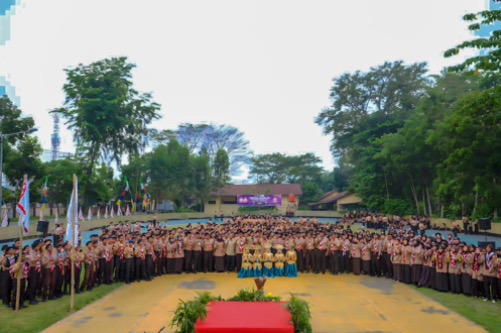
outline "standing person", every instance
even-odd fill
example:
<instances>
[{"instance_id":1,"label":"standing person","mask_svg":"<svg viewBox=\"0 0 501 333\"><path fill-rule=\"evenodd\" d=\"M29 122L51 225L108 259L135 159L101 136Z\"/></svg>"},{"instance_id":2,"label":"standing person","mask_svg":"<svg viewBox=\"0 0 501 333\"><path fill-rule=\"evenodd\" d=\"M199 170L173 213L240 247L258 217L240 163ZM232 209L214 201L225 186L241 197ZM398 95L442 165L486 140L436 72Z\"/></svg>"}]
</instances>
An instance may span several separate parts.
<instances>
[{"instance_id":1,"label":"standing person","mask_svg":"<svg viewBox=\"0 0 501 333\"><path fill-rule=\"evenodd\" d=\"M418 287L428 286L429 288L431 285L431 273L433 261L432 259L433 253L433 249L432 249L430 244L427 244L425 250L424 250L422 271L420 279L418 283Z\"/></svg>"},{"instance_id":2,"label":"standing person","mask_svg":"<svg viewBox=\"0 0 501 333\"><path fill-rule=\"evenodd\" d=\"M412 243L411 264L411 279L414 284L418 285L422 275L422 271L424 258L424 251L422 243L415 238Z\"/></svg>"},{"instance_id":3,"label":"standing person","mask_svg":"<svg viewBox=\"0 0 501 333\"><path fill-rule=\"evenodd\" d=\"M82 262L84 262L85 258L85 254L83 250L82 251L81 246L80 242L79 242L76 247L71 250L71 255L70 259L74 260L74 277L75 281L74 288L75 286L75 291L78 295L81 292L80 287L80 281L82 266ZM69 273L69 274L71 278L71 269ZM71 291L71 285L70 287L70 293Z\"/></svg>"},{"instance_id":4,"label":"standing person","mask_svg":"<svg viewBox=\"0 0 501 333\"><path fill-rule=\"evenodd\" d=\"M404 238L403 240L402 247L402 256L403 278L403 282L407 284L411 284L411 257L412 249L408 242L408 239Z\"/></svg>"},{"instance_id":5,"label":"standing person","mask_svg":"<svg viewBox=\"0 0 501 333\"><path fill-rule=\"evenodd\" d=\"M358 238L354 237L353 237L350 250L350 256L352 260L352 272L356 275L360 275L361 271L361 250L362 248Z\"/></svg>"},{"instance_id":6,"label":"standing person","mask_svg":"<svg viewBox=\"0 0 501 333\"><path fill-rule=\"evenodd\" d=\"M174 273L179 274L183 273L182 272L184 260L184 254L183 247L184 247L182 235L179 235L176 244L174 255L175 259L174 266Z\"/></svg>"},{"instance_id":7,"label":"standing person","mask_svg":"<svg viewBox=\"0 0 501 333\"><path fill-rule=\"evenodd\" d=\"M312 237L310 232L306 236L305 243L304 241L305 251L304 256L305 260L305 264L304 268L307 274L310 272L310 266L313 273L315 270L315 241Z\"/></svg>"},{"instance_id":8,"label":"standing person","mask_svg":"<svg viewBox=\"0 0 501 333\"><path fill-rule=\"evenodd\" d=\"M106 261L105 254L106 244L107 240L106 237L102 237L100 242L98 242L98 245L95 251L98 259L98 266L97 281L97 285L98 287L103 283L106 281L105 276Z\"/></svg>"},{"instance_id":9,"label":"standing person","mask_svg":"<svg viewBox=\"0 0 501 333\"><path fill-rule=\"evenodd\" d=\"M131 280L133 279L132 272L132 268L134 264L134 245L133 240L129 240L126 247L124 248L123 252L123 256L125 260L125 282L126 284L130 284Z\"/></svg>"},{"instance_id":10,"label":"standing person","mask_svg":"<svg viewBox=\"0 0 501 333\"><path fill-rule=\"evenodd\" d=\"M338 233L333 233L331 237L329 244L329 254L330 258L329 261L330 265L329 269L330 269L332 275L338 275L339 271L340 257L340 253L341 241L338 237Z\"/></svg>"},{"instance_id":11,"label":"standing person","mask_svg":"<svg viewBox=\"0 0 501 333\"><path fill-rule=\"evenodd\" d=\"M63 296L63 292L62 287L65 280L65 272L67 269L67 263L66 256L63 250L63 243L59 242L56 246L56 250L54 252L56 263L56 267L54 271L53 279L51 280L52 284L51 288L54 292L48 300L53 300L59 298Z\"/></svg>"},{"instance_id":12,"label":"standing person","mask_svg":"<svg viewBox=\"0 0 501 333\"><path fill-rule=\"evenodd\" d=\"M236 239L234 238L232 233L229 233L227 241L226 239L225 253L225 257L226 271L229 272L234 272L235 270L236 258L236 253L235 249L236 245Z\"/></svg>"},{"instance_id":13,"label":"standing person","mask_svg":"<svg viewBox=\"0 0 501 333\"><path fill-rule=\"evenodd\" d=\"M156 214L153 214L152 219L153 227L155 228L157 224L157 218Z\"/></svg>"},{"instance_id":14,"label":"standing person","mask_svg":"<svg viewBox=\"0 0 501 333\"><path fill-rule=\"evenodd\" d=\"M175 258L176 243L173 237L169 237L169 239L166 245L167 265L167 274L174 274Z\"/></svg>"},{"instance_id":15,"label":"standing person","mask_svg":"<svg viewBox=\"0 0 501 333\"><path fill-rule=\"evenodd\" d=\"M203 250L203 269L204 273L211 272L213 272L213 267L212 263L213 261L213 257L214 241L208 233L206 235L205 233L205 238L202 244Z\"/></svg>"},{"instance_id":16,"label":"standing person","mask_svg":"<svg viewBox=\"0 0 501 333\"><path fill-rule=\"evenodd\" d=\"M449 291L448 270L449 259L445 252L445 248L443 245L439 245L437 254L435 254L436 272L436 286L437 290L444 292Z\"/></svg>"},{"instance_id":17,"label":"standing person","mask_svg":"<svg viewBox=\"0 0 501 333\"><path fill-rule=\"evenodd\" d=\"M24 305L26 280L28 279L29 271L29 265L26 261L26 257L24 253L19 252L18 256L21 256L21 260L19 262L16 257L16 262L10 268L10 279L11 277L13 287L12 292L12 309L15 310L17 301L17 287L18 283L17 282L19 276L20 278L20 282L19 305L19 309L28 307Z\"/></svg>"},{"instance_id":18,"label":"standing person","mask_svg":"<svg viewBox=\"0 0 501 333\"><path fill-rule=\"evenodd\" d=\"M95 269L94 260L94 251L92 245L93 242L89 241L86 244L86 248L84 251L84 268L85 272L84 274L84 278L80 287L80 291L91 290L93 286L94 285L91 285L92 278L94 274Z\"/></svg>"},{"instance_id":19,"label":"standing person","mask_svg":"<svg viewBox=\"0 0 501 333\"><path fill-rule=\"evenodd\" d=\"M147 279L146 266L146 256L145 249L143 243L143 241L140 237L137 241L136 246L134 246L135 268L135 273L136 281L139 282L143 279L145 280Z\"/></svg>"},{"instance_id":20,"label":"standing person","mask_svg":"<svg viewBox=\"0 0 501 333\"><path fill-rule=\"evenodd\" d=\"M253 276L252 265L251 260L250 260L252 255L248 252L246 248L244 248L244 251L242 255L242 260L243 260L241 269L240 270L238 276L238 278L252 277Z\"/></svg>"},{"instance_id":21,"label":"standing person","mask_svg":"<svg viewBox=\"0 0 501 333\"><path fill-rule=\"evenodd\" d=\"M32 244L30 253L27 259L30 267L30 272L28 282L28 295L30 305L35 305L39 303L36 299L36 293L39 285L39 281L41 272L41 256L40 252L41 244L39 241L36 241Z\"/></svg>"},{"instance_id":22,"label":"standing person","mask_svg":"<svg viewBox=\"0 0 501 333\"><path fill-rule=\"evenodd\" d=\"M3 304L7 306L11 303L11 297L13 285L12 280L10 274L11 267L15 264L15 253L18 247L12 246L6 248L6 251L1 263L2 269L2 299Z\"/></svg>"},{"instance_id":23,"label":"standing person","mask_svg":"<svg viewBox=\"0 0 501 333\"><path fill-rule=\"evenodd\" d=\"M115 282L123 281L123 277L122 277L121 273L123 269L124 261L124 250L125 244L122 242L125 240L117 240L119 241L114 242L112 250L113 251L114 261L114 268L115 276L114 278Z\"/></svg>"},{"instance_id":24,"label":"standing person","mask_svg":"<svg viewBox=\"0 0 501 333\"><path fill-rule=\"evenodd\" d=\"M393 241L393 244L391 248L391 259L393 275L393 280L396 281L402 282L403 280L402 254L402 248L400 244L399 239L398 238Z\"/></svg>"},{"instance_id":25,"label":"standing person","mask_svg":"<svg viewBox=\"0 0 501 333\"><path fill-rule=\"evenodd\" d=\"M225 243L220 234L218 237L214 243L214 249L215 267L215 271L219 273L224 272L225 266Z\"/></svg>"},{"instance_id":26,"label":"standing person","mask_svg":"<svg viewBox=\"0 0 501 333\"><path fill-rule=\"evenodd\" d=\"M146 281L150 281L153 279L154 269L154 258L155 256L153 248L153 238L150 234L147 238L147 240L144 244L146 255L146 263L145 261L146 267L146 274L147 278Z\"/></svg>"},{"instance_id":27,"label":"standing person","mask_svg":"<svg viewBox=\"0 0 501 333\"><path fill-rule=\"evenodd\" d=\"M239 230L237 236L235 239L235 246L236 264L236 268L238 272L240 272L242 267L242 261L245 244L245 239L242 234Z\"/></svg>"},{"instance_id":28,"label":"standing person","mask_svg":"<svg viewBox=\"0 0 501 333\"><path fill-rule=\"evenodd\" d=\"M305 264L304 241L304 240L300 234L295 236L294 243L295 250L296 254L297 266L296 265L297 270L303 273Z\"/></svg>"},{"instance_id":29,"label":"standing person","mask_svg":"<svg viewBox=\"0 0 501 333\"><path fill-rule=\"evenodd\" d=\"M349 271L349 264L350 250L349 250L351 245L346 233L345 232L342 236L340 251L340 273L342 274L346 272L347 274Z\"/></svg>"},{"instance_id":30,"label":"standing person","mask_svg":"<svg viewBox=\"0 0 501 333\"><path fill-rule=\"evenodd\" d=\"M183 243L184 245L184 258L185 270L187 273L194 272L193 261L192 263L194 245L195 241L195 238L193 233L194 231L189 232L189 234L187 230L187 234L185 238Z\"/></svg>"},{"instance_id":31,"label":"standing person","mask_svg":"<svg viewBox=\"0 0 501 333\"><path fill-rule=\"evenodd\" d=\"M195 233L195 237L193 251L193 259L192 257L193 263L193 273L201 272L203 271L202 262L202 250L203 252L202 245L202 241L201 236L197 233Z\"/></svg>"},{"instance_id":32,"label":"standing person","mask_svg":"<svg viewBox=\"0 0 501 333\"><path fill-rule=\"evenodd\" d=\"M315 250L316 254L315 259L315 273L317 274L321 272L325 275L326 265L326 260L328 255L327 250L329 245L329 241L327 237L325 237L324 233L322 232L321 231L315 241Z\"/></svg>"},{"instance_id":33,"label":"standing person","mask_svg":"<svg viewBox=\"0 0 501 333\"><path fill-rule=\"evenodd\" d=\"M393 278L393 265L391 260L392 252L393 241L393 237L390 233L385 237L381 250L382 256L383 274L384 274L386 278Z\"/></svg>"},{"instance_id":34,"label":"standing person","mask_svg":"<svg viewBox=\"0 0 501 333\"><path fill-rule=\"evenodd\" d=\"M381 274L381 266L379 262L380 261L381 251L380 249L381 245L381 241L379 240L379 236L378 234L374 234L373 238L370 242L369 244L371 252L371 275L376 276L379 278Z\"/></svg>"},{"instance_id":35,"label":"standing person","mask_svg":"<svg viewBox=\"0 0 501 333\"><path fill-rule=\"evenodd\" d=\"M475 298L478 298L482 294L484 289L483 286L483 281L482 268L485 258L482 254L480 248L476 248L473 244L471 248L473 256L472 261L472 292Z\"/></svg>"},{"instance_id":36,"label":"standing person","mask_svg":"<svg viewBox=\"0 0 501 333\"><path fill-rule=\"evenodd\" d=\"M461 281L461 288L464 295L470 296L472 292L472 271L473 255L469 251L469 247L466 245L464 245L460 253L459 253Z\"/></svg>"},{"instance_id":37,"label":"standing person","mask_svg":"<svg viewBox=\"0 0 501 333\"><path fill-rule=\"evenodd\" d=\"M52 297L54 293L52 280L55 279L55 269L56 261L54 257L53 250L51 243L50 242L45 245L44 251L43 249L41 256L42 272L42 302L46 302L48 297Z\"/></svg>"},{"instance_id":38,"label":"standing person","mask_svg":"<svg viewBox=\"0 0 501 333\"><path fill-rule=\"evenodd\" d=\"M457 294L461 293L461 286L460 284L461 280L460 275L461 257L459 254L455 245L453 245L450 250L448 254L449 266L448 272L449 276L449 280L450 290L452 293Z\"/></svg>"},{"instance_id":39,"label":"standing person","mask_svg":"<svg viewBox=\"0 0 501 333\"><path fill-rule=\"evenodd\" d=\"M362 270L364 275L371 275L371 256L370 237L365 237L367 238L363 239L360 245L361 247L361 252Z\"/></svg>"},{"instance_id":40,"label":"standing person","mask_svg":"<svg viewBox=\"0 0 501 333\"><path fill-rule=\"evenodd\" d=\"M285 262L286 260L285 269L285 276L290 277L297 277L298 273L296 264L297 254L295 250L293 245L292 248L287 251L285 255Z\"/></svg>"},{"instance_id":41,"label":"standing person","mask_svg":"<svg viewBox=\"0 0 501 333\"><path fill-rule=\"evenodd\" d=\"M495 253L492 245L488 244L484 255L485 259L483 267L483 273L484 287L485 297L484 301L488 301L492 300L493 303L496 303L497 295L497 273L498 259Z\"/></svg>"}]
</instances>

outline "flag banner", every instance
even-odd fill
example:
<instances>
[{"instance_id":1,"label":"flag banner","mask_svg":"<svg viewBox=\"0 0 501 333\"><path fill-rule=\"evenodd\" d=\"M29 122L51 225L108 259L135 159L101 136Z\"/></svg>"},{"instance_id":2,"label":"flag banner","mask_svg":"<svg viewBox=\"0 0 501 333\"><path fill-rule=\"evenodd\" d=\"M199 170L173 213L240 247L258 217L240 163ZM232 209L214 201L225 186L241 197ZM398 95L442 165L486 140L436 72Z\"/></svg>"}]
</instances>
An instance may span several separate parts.
<instances>
[{"instance_id":1,"label":"flag banner","mask_svg":"<svg viewBox=\"0 0 501 333\"><path fill-rule=\"evenodd\" d=\"M55 223L56 223L60 222L58 221L59 219L58 212L58 208L56 205L55 216Z\"/></svg>"},{"instance_id":2,"label":"flag banner","mask_svg":"<svg viewBox=\"0 0 501 333\"><path fill-rule=\"evenodd\" d=\"M97 219L100 219L100 205L98 208L97 215Z\"/></svg>"},{"instance_id":3,"label":"flag banner","mask_svg":"<svg viewBox=\"0 0 501 333\"><path fill-rule=\"evenodd\" d=\"M237 195L237 202L238 206L281 206L281 195L258 194L256 195Z\"/></svg>"},{"instance_id":4,"label":"flag banner","mask_svg":"<svg viewBox=\"0 0 501 333\"><path fill-rule=\"evenodd\" d=\"M88 212L88 217L87 217L90 222L92 218L92 212L91 207L89 207Z\"/></svg>"},{"instance_id":5,"label":"flag banner","mask_svg":"<svg viewBox=\"0 0 501 333\"><path fill-rule=\"evenodd\" d=\"M4 201L2 199L2 212L3 210L1 226L3 227L7 227L8 225L8 214L6 205Z\"/></svg>"},{"instance_id":6,"label":"flag banner","mask_svg":"<svg viewBox=\"0 0 501 333\"><path fill-rule=\"evenodd\" d=\"M79 212L78 201L78 179L75 188L73 189L67 214L67 227L66 231L65 240L73 243L71 244L77 244L78 238L78 216L74 216L73 212ZM76 231L73 235L73 225ZM77 198L74 203L74 197ZM81 207L80 210L81 212Z\"/></svg>"},{"instance_id":7,"label":"flag banner","mask_svg":"<svg viewBox=\"0 0 501 333\"><path fill-rule=\"evenodd\" d=\"M19 202L17 205L16 210L20 214L19 218L19 222L18 224L22 227L23 233L26 236L29 232L29 182L26 180L24 180L21 194Z\"/></svg>"},{"instance_id":8,"label":"flag banner","mask_svg":"<svg viewBox=\"0 0 501 333\"><path fill-rule=\"evenodd\" d=\"M78 218L82 220L83 221L85 221L84 218L81 207L79 209L79 213Z\"/></svg>"},{"instance_id":9,"label":"flag banner","mask_svg":"<svg viewBox=\"0 0 501 333\"><path fill-rule=\"evenodd\" d=\"M133 203L132 206L131 211L133 214L136 210L136 203Z\"/></svg>"},{"instance_id":10,"label":"flag banner","mask_svg":"<svg viewBox=\"0 0 501 333\"><path fill-rule=\"evenodd\" d=\"M117 216L122 216L122 211L120 206L118 206L117 212Z\"/></svg>"},{"instance_id":11,"label":"flag banner","mask_svg":"<svg viewBox=\"0 0 501 333\"><path fill-rule=\"evenodd\" d=\"M126 211L125 216L130 216L131 214L128 204L127 207Z\"/></svg>"},{"instance_id":12,"label":"flag banner","mask_svg":"<svg viewBox=\"0 0 501 333\"><path fill-rule=\"evenodd\" d=\"M108 217L108 205L106 205L105 209L105 213L104 218L107 219Z\"/></svg>"},{"instance_id":13,"label":"flag banner","mask_svg":"<svg viewBox=\"0 0 501 333\"><path fill-rule=\"evenodd\" d=\"M115 206L111 205L111 212L110 217L113 218L114 216L114 207Z\"/></svg>"},{"instance_id":14,"label":"flag banner","mask_svg":"<svg viewBox=\"0 0 501 333\"><path fill-rule=\"evenodd\" d=\"M43 193L41 205L42 205L40 213L40 219L38 220L43 220L44 212L45 214L46 202L47 190L48 176L46 176L45 183L43 189Z\"/></svg>"},{"instance_id":15,"label":"flag banner","mask_svg":"<svg viewBox=\"0 0 501 333\"><path fill-rule=\"evenodd\" d=\"M127 179L127 176L125 176L124 181L125 185L126 183L126 189L125 187L124 193L129 191L129 183Z\"/></svg>"}]
</instances>

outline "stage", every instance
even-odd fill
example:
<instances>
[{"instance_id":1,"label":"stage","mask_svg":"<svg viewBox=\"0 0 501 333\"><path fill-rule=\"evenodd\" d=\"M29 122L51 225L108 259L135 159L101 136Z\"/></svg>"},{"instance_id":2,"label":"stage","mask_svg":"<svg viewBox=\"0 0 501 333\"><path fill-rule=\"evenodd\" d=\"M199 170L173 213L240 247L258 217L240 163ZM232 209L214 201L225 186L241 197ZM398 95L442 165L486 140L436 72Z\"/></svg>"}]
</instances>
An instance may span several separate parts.
<instances>
[{"instance_id":1,"label":"stage","mask_svg":"<svg viewBox=\"0 0 501 333\"><path fill-rule=\"evenodd\" d=\"M288 299L288 292L294 292L311 304L313 332L319 333L334 332L430 332L451 331L458 333L468 333L485 332L483 328L425 296L411 287L382 278L373 278L349 275L333 276L329 274L324 275L304 274L297 278L277 278L269 280L264 287L266 293L271 292L275 295L281 295L284 301ZM47 329L44 333L132 332L165 333L175 331L168 326L178 299L194 299L196 290L206 290L215 295L230 297L241 288L254 286L253 279L237 279L236 274L216 273L207 274L189 274L162 276L151 282L134 283L120 288Z\"/></svg>"}]
</instances>

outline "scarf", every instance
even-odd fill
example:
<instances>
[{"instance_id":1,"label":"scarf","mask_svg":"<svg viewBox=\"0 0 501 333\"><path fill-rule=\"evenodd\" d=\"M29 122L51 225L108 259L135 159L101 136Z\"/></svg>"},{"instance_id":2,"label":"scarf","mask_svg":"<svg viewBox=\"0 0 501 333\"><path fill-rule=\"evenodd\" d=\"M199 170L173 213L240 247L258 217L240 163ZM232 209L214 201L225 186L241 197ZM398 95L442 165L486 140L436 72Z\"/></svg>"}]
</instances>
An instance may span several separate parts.
<instances>
[{"instance_id":1,"label":"scarf","mask_svg":"<svg viewBox=\"0 0 501 333\"><path fill-rule=\"evenodd\" d=\"M312 250L312 246L313 248L312 244L312 240L308 240L307 245L308 250Z\"/></svg>"},{"instance_id":2,"label":"scarf","mask_svg":"<svg viewBox=\"0 0 501 333\"><path fill-rule=\"evenodd\" d=\"M35 270L39 272L40 272L41 269L40 254L37 253L36 256L37 260Z\"/></svg>"},{"instance_id":3,"label":"scarf","mask_svg":"<svg viewBox=\"0 0 501 333\"><path fill-rule=\"evenodd\" d=\"M320 240L319 244L319 248L322 252L323 248L324 240L322 240L324 239Z\"/></svg>"},{"instance_id":4,"label":"scarf","mask_svg":"<svg viewBox=\"0 0 501 333\"><path fill-rule=\"evenodd\" d=\"M244 246L244 240L240 239L239 246L239 252L243 252Z\"/></svg>"},{"instance_id":5,"label":"scarf","mask_svg":"<svg viewBox=\"0 0 501 333\"><path fill-rule=\"evenodd\" d=\"M378 247L376 242L374 242L373 252L376 253L377 253L377 247Z\"/></svg>"},{"instance_id":6,"label":"scarf","mask_svg":"<svg viewBox=\"0 0 501 333\"><path fill-rule=\"evenodd\" d=\"M442 253L441 256L439 253L437 257L438 261L438 266L439 270L442 270L443 266L443 262L442 261L445 254L446 253Z\"/></svg>"},{"instance_id":7,"label":"scarf","mask_svg":"<svg viewBox=\"0 0 501 333\"><path fill-rule=\"evenodd\" d=\"M345 242L343 242L343 246L342 251L343 255L346 255L347 250L347 246Z\"/></svg>"},{"instance_id":8,"label":"scarf","mask_svg":"<svg viewBox=\"0 0 501 333\"><path fill-rule=\"evenodd\" d=\"M363 244L362 249L362 256L365 256L366 244Z\"/></svg>"},{"instance_id":9,"label":"scarf","mask_svg":"<svg viewBox=\"0 0 501 333\"><path fill-rule=\"evenodd\" d=\"M356 244L353 244L352 247L353 256L354 256L356 248Z\"/></svg>"},{"instance_id":10,"label":"scarf","mask_svg":"<svg viewBox=\"0 0 501 333\"><path fill-rule=\"evenodd\" d=\"M183 253L182 246L182 242L178 242L178 254L182 254Z\"/></svg>"},{"instance_id":11,"label":"scarf","mask_svg":"<svg viewBox=\"0 0 501 333\"><path fill-rule=\"evenodd\" d=\"M124 249L123 244L120 244L120 259L123 260L124 258Z\"/></svg>"},{"instance_id":12,"label":"scarf","mask_svg":"<svg viewBox=\"0 0 501 333\"><path fill-rule=\"evenodd\" d=\"M402 248L403 248L402 252L403 264L406 264L406 249L403 245Z\"/></svg>"},{"instance_id":13,"label":"scarf","mask_svg":"<svg viewBox=\"0 0 501 333\"><path fill-rule=\"evenodd\" d=\"M24 279L26 280L28 279L30 267L29 269L29 263L27 262L26 261L23 267L23 271Z\"/></svg>"},{"instance_id":14,"label":"scarf","mask_svg":"<svg viewBox=\"0 0 501 333\"><path fill-rule=\"evenodd\" d=\"M54 260L53 255L51 252L49 255L51 263L50 271L53 272L55 268Z\"/></svg>"},{"instance_id":15,"label":"scarf","mask_svg":"<svg viewBox=\"0 0 501 333\"><path fill-rule=\"evenodd\" d=\"M492 266L492 257L494 256L494 252L490 252L492 253L486 254L486 265L487 269L490 269Z\"/></svg>"},{"instance_id":16,"label":"scarf","mask_svg":"<svg viewBox=\"0 0 501 333\"><path fill-rule=\"evenodd\" d=\"M330 252L333 253L334 251L335 244L333 243L331 243L330 248Z\"/></svg>"},{"instance_id":17,"label":"scarf","mask_svg":"<svg viewBox=\"0 0 501 333\"><path fill-rule=\"evenodd\" d=\"M475 272L479 271L478 270L478 257L476 253L475 252L473 259L474 257L473 270Z\"/></svg>"},{"instance_id":18,"label":"scarf","mask_svg":"<svg viewBox=\"0 0 501 333\"><path fill-rule=\"evenodd\" d=\"M411 261L414 263L416 259L417 254L416 253L416 248L414 248L414 249L411 256Z\"/></svg>"},{"instance_id":19,"label":"scarf","mask_svg":"<svg viewBox=\"0 0 501 333\"><path fill-rule=\"evenodd\" d=\"M468 268L468 264L467 262L470 256L471 255L467 253L462 257L466 260L463 261L463 266L464 268Z\"/></svg>"},{"instance_id":20,"label":"scarf","mask_svg":"<svg viewBox=\"0 0 501 333\"><path fill-rule=\"evenodd\" d=\"M141 260L145 260L145 256L144 249L142 246L140 249L140 258Z\"/></svg>"},{"instance_id":21,"label":"scarf","mask_svg":"<svg viewBox=\"0 0 501 333\"><path fill-rule=\"evenodd\" d=\"M56 257L58 258L58 266L61 271L63 270L63 264L61 260L59 260L62 256L62 253L60 253L56 251Z\"/></svg>"},{"instance_id":22,"label":"scarf","mask_svg":"<svg viewBox=\"0 0 501 333\"><path fill-rule=\"evenodd\" d=\"M106 262L109 262L110 259L107 247L105 247L104 250L104 257Z\"/></svg>"},{"instance_id":23,"label":"scarf","mask_svg":"<svg viewBox=\"0 0 501 333\"><path fill-rule=\"evenodd\" d=\"M15 261L13 257L9 258L9 273L11 278L14 278L14 267Z\"/></svg>"},{"instance_id":24,"label":"scarf","mask_svg":"<svg viewBox=\"0 0 501 333\"><path fill-rule=\"evenodd\" d=\"M457 268L456 261L457 254L452 254L451 252L451 268L455 269Z\"/></svg>"}]
</instances>

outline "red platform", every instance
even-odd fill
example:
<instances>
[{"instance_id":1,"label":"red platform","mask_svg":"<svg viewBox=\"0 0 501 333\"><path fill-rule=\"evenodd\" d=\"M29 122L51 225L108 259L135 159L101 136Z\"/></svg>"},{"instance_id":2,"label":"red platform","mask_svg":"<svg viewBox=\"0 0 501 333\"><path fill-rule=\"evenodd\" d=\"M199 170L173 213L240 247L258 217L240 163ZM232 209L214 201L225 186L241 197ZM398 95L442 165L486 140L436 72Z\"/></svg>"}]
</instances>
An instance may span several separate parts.
<instances>
[{"instance_id":1,"label":"red platform","mask_svg":"<svg viewBox=\"0 0 501 333\"><path fill-rule=\"evenodd\" d=\"M231 332L246 333L252 332L267 333L294 333L294 328L291 322L291 315L284 307L284 302L210 302L208 306L208 314L204 322L198 319L195 326L195 333Z\"/></svg>"}]
</instances>

